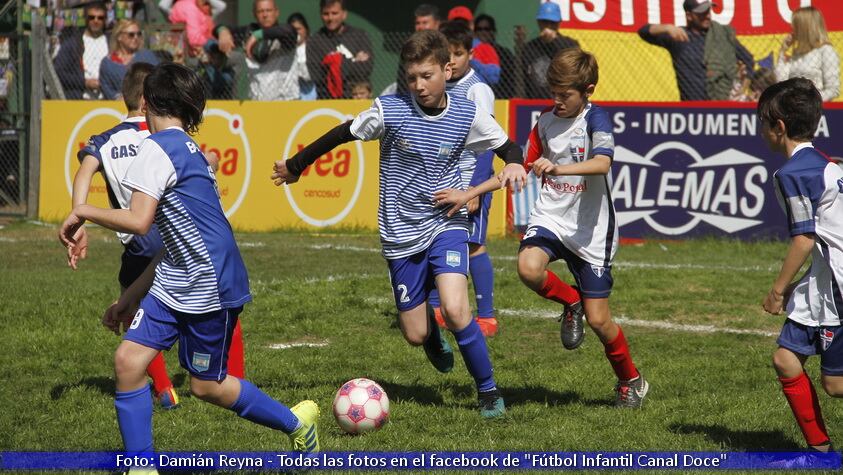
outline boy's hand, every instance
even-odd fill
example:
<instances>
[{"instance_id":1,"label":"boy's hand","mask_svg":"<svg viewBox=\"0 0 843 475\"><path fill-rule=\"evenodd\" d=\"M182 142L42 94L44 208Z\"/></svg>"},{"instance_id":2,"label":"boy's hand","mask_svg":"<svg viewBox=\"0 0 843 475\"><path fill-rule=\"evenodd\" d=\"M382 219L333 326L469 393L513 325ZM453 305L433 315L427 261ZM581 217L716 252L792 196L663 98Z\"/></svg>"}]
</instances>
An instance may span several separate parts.
<instances>
[{"instance_id":1,"label":"boy's hand","mask_svg":"<svg viewBox=\"0 0 843 475\"><path fill-rule=\"evenodd\" d=\"M478 196L466 202L466 207L467 211L469 214L473 214L479 209L480 205L480 196Z\"/></svg>"},{"instance_id":2,"label":"boy's hand","mask_svg":"<svg viewBox=\"0 0 843 475\"><path fill-rule=\"evenodd\" d=\"M72 244L67 247L67 252L68 264L73 270L77 270L78 260L87 258L88 238L86 228L83 226L78 229L74 237L75 244Z\"/></svg>"},{"instance_id":3,"label":"boy's hand","mask_svg":"<svg viewBox=\"0 0 843 475\"><path fill-rule=\"evenodd\" d=\"M434 204L438 207L445 207L449 205L452 205L447 214L448 218L452 216L460 210L469 200L467 191L452 189L443 189L445 190L440 190L434 193Z\"/></svg>"},{"instance_id":4,"label":"boy's hand","mask_svg":"<svg viewBox=\"0 0 843 475\"><path fill-rule=\"evenodd\" d=\"M501 187L511 186L514 191L520 191L526 184L527 178L527 174L522 164L510 163L505 166L497 178L501 183Z\"/></svg>"},{"instance_id":5,"label":"boy's hand","mask_svg":"<svg viewBox=\"0 0 843 475\"><path fill-rule=\"evenodd\" d=\"M540 178L544 175L555 175L555 165L549 160L545 158L541 158L533 163L533 172L536 176Z\"/></svg>"},{"instance_id":6,"label":"boy's hand","mask_svg":"<svg viewBox=\"0 0 843 475\"><path fill-rule=\"evenodd\" d=\"M286 160L280 160L276 161L273 168L274 172L271 177L277 187L283 184L293 184L299 180L299 176L293 175L288 169L286 165Z\"/></svg>"},{"instance_id":7,"label":"boy's hand","mask_svg":"<svg viewBox=\"0 0 843 475\"><path fill-rule=\"evenodd\" d=\"M766 312L776 315L781 313L784 303L784 298L782 293L778 292L774 289L771 289L763 303L763 307Z\"/></svg>"},{"instance_id":8,"label":"boy's hand","mask_svg":"<svg viewBox=\"0 0 843 475\"><path fill-rule=\"evenodd\" d=\"M131 304L125 301L121 299L113 303L105 312L102 319L102 324L107 328L119 336L121 332L121 323L123 333L127 332L137 310L138 304Z\"/></svg>"},{"instance_id":9,"label":"boy's hand","mask_svg":"<svg viewBox=\"0 0 843 475\"><path fill-rule=\"evenodd\" d=\"M69 247L76 244L75 237L77 231L84 224L85 220L78 216L74 209L62 224L59 231L59 238L64 246Z\"/></svg>"}]
</instances>

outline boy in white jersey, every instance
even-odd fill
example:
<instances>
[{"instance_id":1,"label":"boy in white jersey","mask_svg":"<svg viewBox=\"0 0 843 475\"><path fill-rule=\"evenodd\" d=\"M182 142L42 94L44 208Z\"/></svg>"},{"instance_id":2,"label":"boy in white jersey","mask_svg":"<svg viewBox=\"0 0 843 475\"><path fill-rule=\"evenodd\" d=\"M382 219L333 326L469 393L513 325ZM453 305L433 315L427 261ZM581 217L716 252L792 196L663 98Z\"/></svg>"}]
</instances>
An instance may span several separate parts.
<instances>
[{"instance_id":1,"label":"boy in white jersey","mask_svg":"<svg viewBox=\"0 0 843 475\"><path fill-rule=\"evenodd\" d=\"M531 133L525 166L542 179L543 185L518 254L518 272L522 282L541 296L564 304L561 335L564 346L569 349L579 347L583 337L581 318L583 310L588 323L600 340L617 378L615 407L640 407L650 387L633 363L622 329L611 318L608 302L613 283L611 268L618 242L618 234L610 192L610 173L614 146L611 125L607 114L587 99L593 94L598 78L598 67L594 56L579 49L568 49L557 54L550 64L547 75L555 106L542 114ZM478 194L501 186L494 178L465 194L448 190L436 195L437 200L458 206ZM577 282L578 290L562 282L548 267L549 262L564 259Z\"/></svg>"},{"instance_id":2,"label":"boy in white jersey","mask_svg":"<svg viewBox=\"0 0 843 475\"><path fill-rule=\"evenodd\" d=\"M190 390L197 398L236 412L240 417L288 434L296 451L311 452L319 449L317 430L318 408L313 401L305 401L291 409L272 399L248 381L227 374L227 355L234 327L245 304L251 300L247 273L235 241L232 229L223 212L213 171L198 146L187 134L196 132L202 119L205 103L205 90L201 79L191 69L172 63L161 63L144 80L142 107L152 134L142 142L136 159L121 181L122 185L133 190L128 209L103 209L84 204L77 205L62 226L61 237L70 245L78 228L87 220L119 232L144 235L155 222L165 246L153 262L106 312L102 322L116 332L125 328L124 338L115 354L116 397L115 402L118 422L126 453L147 453L153 450L151 399L144 375L145 368L160 351L168 349L178 340L180 364L190 373Z\"/></svg>"},{"instance_id":3,"label":"boy in white jersey","mask_svg":"<svg viewBox=\"0 0 843 475\"><path fill-rule=\"evenodd\" d=\"M482 333L487 337L497 335L498 323L494 313L494 270L485 245L492 194L487 193L472 200L466 204L472 226L471 234L469 238L469 268L474 289L477 308L477 321ZM475 103L480 110L494 116L494 94L492 90L471 67L473 36L470 29L462 22L446 22L439 28L448 40L451 59L452 77L446 84L446 91L452 95L462 95ZM481 184L493 175L493 151L477 153L466 150L461 158L461 164L464 186L471 187ZM441 315L438 292L434 289L428 299L440 328L446 326Z\"/></svg>"},{"instance_id":4,"label":"boy in white jersey","mask_svg":"<svg viewBox=\"0 0 843 475\"><path fill-rule=\"evenodd\" d=\"M401 56L411 95L381 96L370 109L327 133L289 159L276 162L272 178L277 185L295 183L307 166L341 143L357 140L380 140L379 227L384 256L387 260L402 332L407 342L414 346L423 345L429 359L441 373L453 368L453 354L436 325L426 314L426 298L435 284L440 293L443 316L449 329L453 332L467 367L477 386L480 414L486 418L500 417L505 413L504 402L496 386L485 340L469 309L467 290L469 223L464 209L450 217L433 203L434 191L445 188L464 188L460 170L460 158L464 149L478 151L493 150L508 163L500 177L504 183L525 182L526 174L521 166L521 152L489 114L478 110L475 104L462 97L445 94L445 81L452 76L447 38L437 31L420 31L412 35L402 48Z\"/></svg>"},{"instance_id":5,"label":"boy in white jersey","mask_svg":"<svg viewBox=\"0 0 843 475\"><path fill-rule=\"evenodd\" d=\"M811 143L822 114L821 96L811 81L803 78L793 78L769 87L761 95L758 106L762 137L771 149L786 156L788 160L774 175L777 195L787 215L791 242L780 271L763 303L764 310L772 314L779 314L785 309L787 317L777 342L779 346L772 358L785 396L809 447L824 452L831 450L816 391L803 366L810 355L820 355L823 388L831 397L843 397L843 335L840 318L843 307L843 219L843 172L837 163L813 148ZM794 278L810 256L812 262L809 269L797 282Z\"/></svg>"}]
</instances>

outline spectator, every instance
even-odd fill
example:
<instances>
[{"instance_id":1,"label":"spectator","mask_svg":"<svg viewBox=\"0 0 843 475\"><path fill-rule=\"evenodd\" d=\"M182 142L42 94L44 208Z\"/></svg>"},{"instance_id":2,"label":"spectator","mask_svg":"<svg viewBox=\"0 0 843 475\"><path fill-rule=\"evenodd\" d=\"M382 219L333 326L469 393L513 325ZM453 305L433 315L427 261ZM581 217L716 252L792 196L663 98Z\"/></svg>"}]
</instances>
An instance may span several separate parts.
<instances>
[{"instance_id":1,"label":"spectator","mask_svg":"<svg viewBox=\"0 0 843 475\"><path fill-rule=\"evenodd\" d=\"M814 7L802 7L793 12L792 19L792 26L793 32L784 39L775 70L776 77L780 82L795 77L803 77L811 80L819 91L823 101L830 101L838 97L840 90L840 58L829 40L824 19L822 13ZM792 56L788 55L786 50L793 48Z\"/></svg>"},{"instance_id":2,"label":"spectator","mask_svg":"<svg viewBox=\"0 0 843 475\"><path fill-rule=\"evenodd\" d=\"M288 17L287 23L296 30L298 37L298 42L296 52L296 60L303 71L307 72L306 59L306 43L310 30L306 19L301 13L295 12ZM314 100L317 98L315 84L310 78L308 72L307 76L300 78L299 82L300 90L300 98L303 100Z\"/></svg>"},{"instance_id":3,"label":"spectator","mask_svg":"<svg viewBox=\"0 0 843 475\"><path fill-rule=\"evenodd\" d=\"M499 58L501 71L500 74L501 80L496 84L491 86L497 98L510 98L515 96L514 85L514 80L516 73L516 62L514 54L508 49L496 42L496 24L495 20L492 16L485 14L480 14L475 18L474 25L474 31L476 39L481 43L490 45L495 51Z\"/></svg>"},{"instance_id":4,"label":"spectator","mask_svg":"<svg viewBox=\"0 0 843 475\"><path fill-rule=\"evenodd\" d=\"M441 18L439 10L435 5L427 4L420 4L414 11L414 31L434 30L438 30L441 22ZM396 92L400 94L408 93L405 76L405 71L403 63L399 62L399 65L396 82Z\"/></svg>"},{"instance_id":5,"label":"spectator","mask_svg":"<svg viewBox=\"0 0 843 475\"><path fill-rule=\"evenodd\" d=\"M352 82L369 79L372 72L374 59L371 44L366 32L345 24L347 13L343 0L320 0L321 18L324 26L308 40L306 50L307 64L311 79L316 83L318 99L351 98L350 86Z\"/></svg>"},{"instance_id":6,"label":"spectator","mask_svg":"<svg viewBox=\"0 0 843 475\"><path fill-rule=\"evenodd\" d=\"M105 99L113 100L122 97L122 83L130 65L136 62L148 63L156 66L159 62L158 57L150 51L142 48L143 42L143 33L138 23L133 20L119 20L111 34L111 54L102 60L100 67L99 77L102 93Z\"/></svg>"},{"instance_id":7,"label":"spectator","mask_svg":"<svg viewBox=\"0 0 843 475\"><path fill-rule=\"evenodd\" d=\"M472 48L472 58L470 62L471 66L487 84L492 85L498 84L500 80L501 70L500 59L494 48L490 45L482 42L478 39L474 37ZM474 19L471 10L464 6L457 6L450 10L448 16L448 21L464 21L469 30L474 31Z\"/></svg>"},{"instance_id":8,"label":"spectator","mask_svg":"<svg viewBox=\"0 0 843 475\"><path fill-rule=\"evenodd\" d=\"M750 78L743 63L738 63L739 81L737 80L728 100L744 102L757 102L765 89L770 86L776 83L776 77L772 69L762 67L757 69Z\"/></svg>"},{"instance_id":9,"label":"spectator","mask_svg":"<svg viewBox=\"0 0 843 475\"><path fill-rule=\"evenodd\" d=\"M85 21L85 28L81 31L76 28L66 28L62 31L59 49L54 62L55 69L63 88L67 99L101 99L101 89L99 79L101 61L108 55L108 37L104 32L106 17L106 9L104 4L100 2L89 3L84 9Z\"/></svg>"},{"instance_id":10,"label":"spectator","mask_svg":"<svg viewBox=\"0 0 843 475\"><path fill-rule=\"evenodd\" d=\"M236 28L220 27L216 30L221 52L230 53L235 46L242 46L246 56L245 62L249 77L250 98L254 100L298 100L301 94L299 83L301 78L307 78L307 70L298 62L296 53L297 37L295 29L291 25L278 23L279 11L274 0L254 0L253 11L256 22Z\"/></svg>"},{"instance_id":11,"label":"spectator","mask_svg":"<svg viewBox=\"0 0 843 475\"><path fill-rule=\"evenodd\" d=\"M204 82L207 93L208 99L231 99L235 97L234 88L236 73L229 63L227 55L221 51L218 44L214 42L208 42L205 47L206 59L199 64L197 72Z\"/></svg>"},{"instance_id":12,"label":"spectator","mask_svg":"<svg viewBox=\"0 0 843 475\"><path fill-rule=\"evenodd\" d=\"M737 61L744 64L748 72L753 71L754 63L752 55L738 41L732 28L718 23L711 20L711 2L706 0L684 0L683 7L686 13L687 27L679 27L668 24L646 24L639 29L639 36L649 43L666 48L670 52L677 80L681 100L726 100L738 75Z\"/></svg>"},{"instance_id":13,"label":"spectator","mask_svg":"<svg viewBox=\"0 0 843 475\"><path fill-rule=\"evenodd\" d=\"M213 16L219 15L225 8L225 1L215 0L212 5L208 0L179 0L173 5L171 0L161 0L158 7L169 13L169 21L174 24L184 23L189 47L190 56L200 56L204 48L209 41L213 40L214 24Z\"/></svg>"},{"instance_id":14,"label":"spectator","mask_svg":"<svg viewBox=\"0 0 843 475\"><path fill-rule=\"evenodd\" d=\"M354 99L372 99L372 88L371 84L367 81L358 81L351 84L352 97Z\"/></svg>"},{"instance_id":15,"label":"spectator","mask_svg":"<svg viewBox=\"0 0 843 475\"><path fill-rule=\"evenodd\" d=\"M524 47L522 59L522 70L525 74L525 95L529 98L539 98L543 99L552 96L548 86L547 77L547 70L553 58L561 51L571 48L579 48L579 44L575 39L559 34L559 24L561 20L561 11L557 3L547 2L540 5L536 18L539 30L539 36L528 42Z\"/></svg>"}]
</instances>

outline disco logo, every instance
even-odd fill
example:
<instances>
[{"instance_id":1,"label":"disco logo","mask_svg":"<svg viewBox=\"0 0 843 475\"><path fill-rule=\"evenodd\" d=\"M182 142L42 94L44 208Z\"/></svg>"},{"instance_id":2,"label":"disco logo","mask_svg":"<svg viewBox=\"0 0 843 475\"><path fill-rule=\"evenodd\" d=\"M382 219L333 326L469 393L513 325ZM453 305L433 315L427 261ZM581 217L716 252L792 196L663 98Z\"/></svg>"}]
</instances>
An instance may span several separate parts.
<instances>
[{"instance_id":1,"label":"disco logo","mask_svg":"<svg viewBox=\"0 0 843 475\"><path fill-rule=\"evenodd\" d=\"M310 225L321 227L329 226L340 222L349 214L356 204L363 186L364 172L364 158L363 147L360 140L338 147L319 158L301 174L301 181L291 186L284 185L284 190L290 204L297 216ZM288 159L321 136L325 132L352 118L335 110L323 108L311 111L300 119L293 128L284 148L283 159Z\"/></svg>"},{"instance_id":2,"label":"disco logo","mask_svg":"<svg viewBox=\"0 0 843 475\"><path fill-rule=\"evenodd\" d=\"M684 143L672 141L659 144L643 156L621 146L616 147L614 159L617 165L612 192L619 227L642 219L655 231L665 235L680 235L690 232L702 222L728 233L733 233L759 225L763 222L757 218L764 208L765 198L763 186L768 181L768 172L761 159L732 148L704 158L692 147Z\"/></svg>"}]
</instances>

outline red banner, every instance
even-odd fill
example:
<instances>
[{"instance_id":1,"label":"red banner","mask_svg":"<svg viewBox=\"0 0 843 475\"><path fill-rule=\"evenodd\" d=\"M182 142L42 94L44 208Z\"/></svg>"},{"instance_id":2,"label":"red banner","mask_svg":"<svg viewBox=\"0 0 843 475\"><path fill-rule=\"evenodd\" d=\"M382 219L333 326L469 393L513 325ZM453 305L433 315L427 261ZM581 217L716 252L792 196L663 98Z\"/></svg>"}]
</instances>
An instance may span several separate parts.
<instances>
[{"instance_id":1,"label":"red banner","mask_svg":"<svg viewBox=\"0 0 843 475\"><path fill-rule=\"evenodd\" d=\"M621 31L633 32L645 23L666 23L684 26L686 22L683 7L683 0L550 0L560 5L562 17L561 28ZM813 6L823 12L828 31L843 31L843 2L839 0L714 0L716 5L712 10L712 19L720 23L731 25L738 34L769 34L786 33L791 31L790 23L792 11L803 6Z\"/></svg>"}]
</instances>

